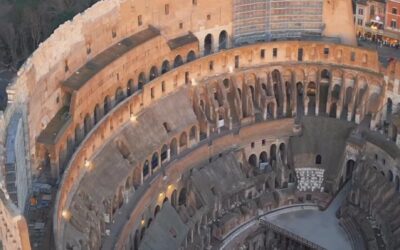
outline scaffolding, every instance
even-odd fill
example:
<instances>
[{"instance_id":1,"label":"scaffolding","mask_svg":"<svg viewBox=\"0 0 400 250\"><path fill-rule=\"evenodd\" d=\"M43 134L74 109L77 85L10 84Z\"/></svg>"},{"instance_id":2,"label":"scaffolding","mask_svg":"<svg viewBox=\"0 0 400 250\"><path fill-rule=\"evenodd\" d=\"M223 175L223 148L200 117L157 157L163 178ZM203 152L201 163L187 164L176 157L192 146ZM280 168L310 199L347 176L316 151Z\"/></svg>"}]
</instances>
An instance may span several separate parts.
<instances>
[{"instance_id":1,"label":"scaffolding","mask_svg":"<svg viewBox=\"0 0 400 250\"><path fill-rule=\"evenodd\" d=\"M300 37L306 35L321 35L324 26L322 17L323 9L323 0L234 0L233 12L234 22L234 39L237 44L249 43L268 40Z\"/></svg>"}]
</instances>

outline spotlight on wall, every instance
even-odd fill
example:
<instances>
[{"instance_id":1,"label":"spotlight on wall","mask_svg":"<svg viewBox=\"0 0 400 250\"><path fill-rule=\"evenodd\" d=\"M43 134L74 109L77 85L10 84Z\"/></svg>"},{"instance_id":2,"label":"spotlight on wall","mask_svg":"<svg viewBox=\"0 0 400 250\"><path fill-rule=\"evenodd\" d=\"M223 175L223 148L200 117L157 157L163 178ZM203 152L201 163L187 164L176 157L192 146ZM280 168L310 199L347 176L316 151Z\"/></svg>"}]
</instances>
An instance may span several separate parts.
<instances>
[{"instance_id":1,"label":"spotlight on wall","mask_svg":"<svg viewBox=\"0 0 400 250\"><path fill-rule=\"evenodd\" d=\"M62 213L62 217L67 221L69 221L70 220L72 216L70 212L71 211L65 210L63 210Z\"/></svg>"},{"instance_id":2,"label":"spotlight on wall","mask_svg":"<svg viewBox=\"0 0 400 250\"><path fill-rule=\"evenodd\" d=\"M234 69L233 66L229 66L229 73L233 73Z\"/></svg>"},{"instance_id":3,"label":"spotlight on wall","mask_svg":"<svg viewBox=\"0 0 400 250\"><path fill-rule=\"evenodd\" d=\"M85 159L84 163L84 167L88 169L91 167L91 164L89 160Z\"/></svg>"},{"instance_id":4,"label":"spotlight on wall","mask_svg":"<svg viewBox=\"0 0 400 250\"><path fill-rule=\"evenodd\" d=\"M131 122L137 122L137 116L133 115L135 114L130 114L130 118Z\"/></svg>"},{"instance_id":5,"label":"spotlight on wall","mask_svg":"<svg viewBox=\"0 0 400 250\"><path fill-rule=\"evenodd\" d=\"M191 81L192 86L197 86L197 81L193 78Z\"/></svg>"}]
</instances>

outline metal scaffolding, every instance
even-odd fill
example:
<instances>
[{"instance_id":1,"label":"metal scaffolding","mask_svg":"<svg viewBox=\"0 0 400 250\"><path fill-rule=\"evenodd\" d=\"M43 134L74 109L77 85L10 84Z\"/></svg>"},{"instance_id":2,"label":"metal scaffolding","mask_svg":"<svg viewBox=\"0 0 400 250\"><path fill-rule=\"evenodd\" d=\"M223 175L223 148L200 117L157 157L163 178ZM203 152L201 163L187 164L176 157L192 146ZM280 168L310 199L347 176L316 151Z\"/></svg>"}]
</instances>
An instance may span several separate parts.
<instances>
[{"instance_id":1,"label":"metal scaffolding","mask_svg":"<svg viewBox=\"0 0 400 250\"><path fill-rule=\"evenodd\" d=\"M234 0L233 12L234 22L234 37L235 43L249 43L263 40L280 39L294 37L300 37L307 34L318 35L322 34L323 24L322 14L323 10L323 0Z\"/></svg>"}]
</instances>

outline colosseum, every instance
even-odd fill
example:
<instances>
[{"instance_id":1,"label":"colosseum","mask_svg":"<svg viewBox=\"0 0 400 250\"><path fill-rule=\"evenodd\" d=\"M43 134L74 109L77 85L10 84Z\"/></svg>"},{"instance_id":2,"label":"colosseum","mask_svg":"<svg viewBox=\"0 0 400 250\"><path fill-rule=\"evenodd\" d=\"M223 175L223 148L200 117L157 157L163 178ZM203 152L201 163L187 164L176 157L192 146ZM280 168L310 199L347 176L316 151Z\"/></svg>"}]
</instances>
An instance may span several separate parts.
<instances>
[{"instance_id":1,"label":"colosseum","mask_svg":"<svg viewBox=\"0 0 400 250\"><path fill-rule=\"evenodd\" d=\"M0 189L0 248L10 250L49 249L64 250L115 249L119 250L230 249L268 250L297 249L361 250L366 249L400 249L400 62L395 59L382 63L376 50L357 46L351 0L102 0L59 27L27 60L7 88L8 104L0 116L1 168Z\"/></svg>"}]
</instances>

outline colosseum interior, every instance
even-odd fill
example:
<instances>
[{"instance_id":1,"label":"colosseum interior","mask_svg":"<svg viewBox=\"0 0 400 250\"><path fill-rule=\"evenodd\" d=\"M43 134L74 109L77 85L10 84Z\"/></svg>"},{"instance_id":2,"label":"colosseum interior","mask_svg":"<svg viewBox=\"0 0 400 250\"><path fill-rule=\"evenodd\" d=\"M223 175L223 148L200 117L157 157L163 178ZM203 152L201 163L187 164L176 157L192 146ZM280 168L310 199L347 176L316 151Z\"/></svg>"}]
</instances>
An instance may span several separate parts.
<instances>
[{"instance_id":1,"label":"colosseum interior","mask_svg":"<svg viewBox=\"0 0 400 250\"><path fill-rule=\"evenodd\" d=\"M0 117L0 135L1 147L0 236L2 248L13 250L46 249L68 250L111 249L135 250L182 249L355 249L400 249L400 62L393 60L386 65L381 64L377 51L357 46L351 0L223 0L105 0L97 3L61 26L30 56L7 89L8 105Z\"/></svg>"}]
</instances>

